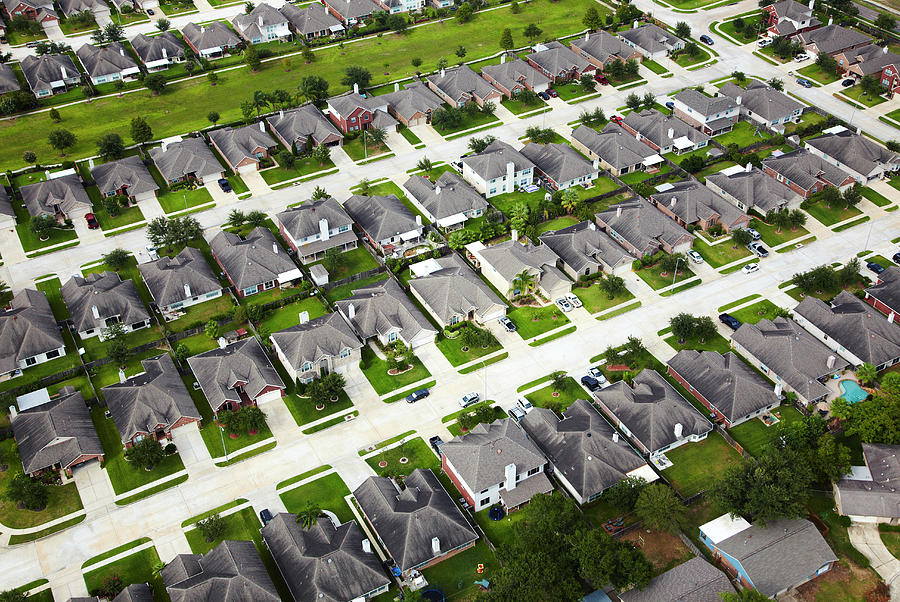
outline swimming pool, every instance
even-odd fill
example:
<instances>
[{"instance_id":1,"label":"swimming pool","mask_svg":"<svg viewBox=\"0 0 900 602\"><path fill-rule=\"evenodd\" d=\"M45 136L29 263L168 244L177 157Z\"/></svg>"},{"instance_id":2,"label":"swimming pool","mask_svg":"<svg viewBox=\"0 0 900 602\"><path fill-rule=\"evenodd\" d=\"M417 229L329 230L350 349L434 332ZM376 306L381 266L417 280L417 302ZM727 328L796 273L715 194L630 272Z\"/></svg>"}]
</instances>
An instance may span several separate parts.
<instances>
[{"instance_id":1,"label":"swimming pool","mask_svg":"<svg viewBox=\"0 0 900 602\"><path fill-rule=\"evenodd\" d=\"M868 394L865 390L861 388L857 382L849 379L839 381L839 386L842 393L842 397L852 404L865 400L868 396Z\"/></svg>"}]
</instances>

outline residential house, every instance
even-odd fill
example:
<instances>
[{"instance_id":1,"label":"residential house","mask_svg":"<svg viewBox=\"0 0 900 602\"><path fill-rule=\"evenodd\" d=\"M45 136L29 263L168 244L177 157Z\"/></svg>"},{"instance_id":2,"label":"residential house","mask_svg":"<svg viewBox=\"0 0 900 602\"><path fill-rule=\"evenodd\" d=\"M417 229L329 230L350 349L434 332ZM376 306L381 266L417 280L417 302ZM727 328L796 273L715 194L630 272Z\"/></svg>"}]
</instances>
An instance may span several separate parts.
<instances>
[{"instance_id":1,"label":"residential house","mask_svg":"<svg viewBox=\"0 0 900 602\"><path fill-rule=\"evenodd\" d=\"M687 88L680 91L673 96L674 107L673 111L674 115L711 136L715 136L732 130L739 117L739 105L731 97L724 95L719 95L711 97L693 88Z\"/></svg>"},{"instance_id":2,"label":"residential house","mask_svg":"<svg viewBox=\"0 0 900 602\"><path fill-rule=\"evenodd\" d=\"M728 429L768 412L780 405L780 399L768 382L733 352L722 354L716 351L700 351L684 349L667 362L667 373L683 386L720 422Z\"/></svg>"},{"instance_id":3,"label":"residential house","mask_svg":"<svg viewBox=\"0 0 900 602\"><path fill-rule=\"evenodd\" d=\"M131 40L132 47L146 68L149 73L167 69L174 64L185 62L185 51L182 43L170 30L153 36L147 36L140 33Z\"/></svg>"},{"instance_id":4,"label":"residential house","mask_svg":"<svg viewBox=\"0 0 900 602\"><path fill-rule=\"evenodd\" d=\"M176 319L185 308L222 296L223 292L222 286L201 252L195 248L187 246L173 258L164 256L152 262L141 264L138 267L154 301L167 321Z\"/></svg>"},{"instance_id":5,"label":"residential house","mask_svg":"<svg viewBox=\"0 0 900 602\"><path fill-rule=\"evenodd\" d=\"M598 227L605 232L632 255L636 257L655 254L659 250L669 253L687 252L693 244L694 236L673 220L669 219L648 201L639 196L616 204L595 216Z\"/></svg>"},{"instance_id":6,"label":"residential house","mask_svg":"<svg viewBox=\"0 0 900 602\"><path fill-rule=\"evenodd\" d=\"M354 290L351 296L335 303L337 309L364 342L374 337L383 346L388 346L399 340L405 345L412 349L434 341L437 331L423 314L407 296L395 280L390 278L382 282Z\"/></svg>"},{"instance_id":7,"label":"residential house","mask_svg":"<svg viewBox=\"0 0 900 602\"><path fill-rule=\"evenodd\" d=\"M0 310L0 369L0 379L5 380L19 375L20 371L62 356L66 354L65 345L45 293L31 289L24 289L14 296L9 304L9 308Z\"/></svg>"},{"instance_id":8,"label":"residential house","mask_svg":"<svg viewBox=\"0 0 900 602\"><path fill-rule=\"evenodd\" d=\"M871 305L886 315L890 321L897 321L900 316L900 268L893 266L888 268L876 277L876 283L865 290L865 302Z\"/></svg>"},{"instance_id":9,"label":"residential house","mask_svg":"<svg viewBox=\"0 0 900 602\"><path fill-rule=\"evenodd\" d=\"M89 12L93 14L96 19L105 17L109 18L110 12L110 8L108 4L102 0L57 0L57 4L64 17L68 18L80 13Z\"/></svg>"},{"instance_id":10,"label":"residential house","mask_svg":"<svg viewBox=\"0 0 900 602\"><path fill-rule=\"evenodd\" d=\"M599 132L589 126L579 125L572 133L573 147L590 158L599 160L599 166L618 177L633 172L654 169L665 160L646 144L640 142L639 139L614 122L610 122Z\"/></svg>"},{"instance_id":11,"label":"residential house","mask_svg":"<svg viewBox=\"0 0 900 602\"><path fill-rule=\"evenodd\" d=\"M151 158L163 177L169 185L181 182L195 182L200 185L213 184L226 175L223 167L202 137L190 137L185 139L163 140L161 146L150 149L149 153Z\"/></svg>"},{"instance_id":12,"label":"residential house","mask_svg":"<svg viewBox=\"0 0 900 602\"><path fill-rule=\"evenodd\" d=\"M618 33L619 38L627 45L633 48L645 57L655 60L662 58L684 48L685 41L671 34L661 27L651 23L623 31Z\"/></svg>"},{"instance_id":13,"label":"residential house","mask_svg":"<svg viewBox=\"0 0 900 602\"><path fill-rule=\"evenodd\" d=\"M139 583L126 586L111 602L153 602L153 593L147 583Z\"/></svg>"},{"instance_id":14,"label":"residential house","mask_svg":"<svg viewBox=\"0 0 900 602\"><path fill-rule=\"evenodd\" d=\"M855 367L868 363L873 365L880 371L900 362L900 327L850 292L843 290L833 299L830 305L813 296L807 296L793 310L796 315L796 321L816 338Z\"/></svg>"},{"instance_id":15,"label":"residential house","mask_svg":"<svg viewBox=\"0 0 900 602\"><path fill-rule=\"evenodd\" d=\"M731 338L731 345L734 350L747 359L757 368L776 383L775 393L780 395L785 391L794 392L804 405L813 404L825 398L830 393L824 382L847 367L848 363L844 361L790 318L778 317L771 321L764 319L755 324L743 323Z\"/></svg>"},{"instance_id":16,"label":"residential house","mask_svg":"<svg viewBox=\"0 0 900 602\"><path fill-rule=\"evenodd\" d=\"M47 97L68 91L70 87L77 86L81 80L81 74L68 54L45 54L38 56L27 55L20 62L20 66L31 90L37 98Z\"/></svg>"},{"instance_id":17,"label":"residential house","mask_svg":"<svg viewBox=\"0 0 900 602\"><path fill-rule=\"evenodd\" d=\"M19 90L20 86L18 79L15 74L10 65L4 63L0 65L0 95Z\"/></svg>"},{"instance_id":18,"label":"residential house","mask_svg":"<svg viewBox=\"0 0 900 602\"><path fill-rule=\"evenodd\" d=\"M597 227L596 223L589 221L585 221L557 230L552 230L540 235L540 242L551 249L559 258L557 265L573 280L599 272L621 276L631 270L633 258L627 253L608 235Z\"/></svg>"},{"instance_id":19,"label":"residential house","mask_svg":"<svg viewBox=\"0 0 900 602\"><path fill-rule=\"evenodd\" d=\"M412 471L403 481L402 487L388 477L369 476L353 493L362 513L375 535L404 577L408 577L411 573L434 565L474 546L478 537L466 518L431 470L418 468Z\"/></svg>"},{"instance_id":20,"label":"residential house","mask_svg":"<svg viewBox=\"0 0 900 602\"><path fill-rule=\"evenodd\" d=\"M426 80L428 87L450 106L459 108L471 102L475 102L479 106L484 106L485 101L498 102L503 99L503 93L495 88L466 64L462 64L457 67L442 69L437 73L427 76Z\"/></svg>"},{"instance_id":21,"label":"residential house","mask_svg":"<svg viewBox=\"0 0 900 602\"><path fill-rule=\"evenodd\" d=\"M715 193L733 204L741 211L746 213L751 210L755 210L764 216L770 211L798 207L802 198L791 189L782 185L749 162L746 166L733 166L716 173L706 176L706 186Z\"/></svg>"},{"instance_id":22,"label":"residential house","mask_svg":"<svg viewBox=\"0 0 900 602\"><path fill-rule=\"evenodd\" d=\"M450 230L460 228L469 219L473 219L483 215L488 205L485 199L457 173L453 171L445 171L434 182L420 175L412 175L403 186L409 196L410 201L432 222L442 228Z\"/></svg>"},{"instance_id":23,"label":"residential house","mask_svg":"<svg viewBox=\"0 0 900 602\"><path fill-rule=\"evenodd\" d=\"M463 177L479 192L488 198L532 185L535 165L519 151L507 143L500 140L494 140L480 153L468 156L461 159L463 165L462 172Z\"/></svg>"},{"instance_id":24,"label":"residential house","mask_svg":"<svg viewBox=\"0 0 900 602\"><path fill-rule=\"evenodd\" d=\"M90 413L81 392L68 385L61 388L55 398L48 398L42 403L17 412L12 407L11 416L11 426L25 475L33 476L44 471L53 472L64 472L71 477L73 467L95 459L102 462L104 454L100 440L94 429Z\"/></svg>"},{"instance_id":25,"label":"residential house","mask_svg":"<svg viewBox=\"0 0 900 602\"><path fill-rule=\"evenodd\" d=\"M154 198L159 187L139 156L131 155L121 159L97 165L91 168L91 176L103 197L120 196L126 197L129 201L138 203Z\"/></svg>"},{"instance_id":26,"label":"residential house","mask_svg":"<svg viewBox=\"0 0 900 602\"><path fill-rule=\"evenodd\" d=\"M387 592L391 584L370 544L354 520L336 525L333 518L321 517L309 528L304 527L294 514L278 513L261 530L262 537L290 591L294 600L334 600L366 602L378 595Z\"/></svg>"},{"instance_id":27,"label":"residential house","mask_svg":"<svg viewBox=\"0 0 900 602\"><path fill-rule=\"evenodd\" d=\"M265 122L261 121L256 125L249 125L234 129L231 126L209 132L210 142L222 156L230 167L236 172L245 173L259 170L261 160L270 158L276 149L277 143L265 129Z\"/></svg>"},{"instance_id":28,"label":"residential house","mask_svg":"<svg viewBox=\"0 0 900 602\"><path fill-rule=\"evenodd\" d=\"M552 410L544 408L533 408L521 421L521 426L548 460L555 476L578 503L583 504L595 501L608 489L627 477L641 478L650 483L660 477L637 452L616 431L599 413L588 400L578 399L562 413L562 419Z\"/></svg>"},{"instance_id":29,"label":"residential house","mask_svg":"<svg viewBox=\"0 0 900 602\"><path fill-rule=\"evenodd\" d=\"M699 555L656 576L643 589L633 588L618 594L621 602L676 602L689 600L693 602L721 602L723 593L734 594L734 588L726 575Z\"/></svg>"},{"instance_id":30,"label":"residential house","mask_svg":"<svg viewBox=\"0 0 900 602\"><path fill-rule=\"evenodd\" d=\"M828 23L828 25L811 30L799 33L796 38L802 43L807 54L816 57L821 51L833 56L873 43L871 37L856 30Z\"/></svg>"},{"instance_id":31,"label":"residential house","mask_svg":"<svg viewBox=\"0 0 900 602\"><path fill-rule=\"evenodd\" d=\"M588 61L599 70L606 70L614 61L624 62L630 60L635 60L639 62L643 59L643 55L632 46L625 43L619 38L603 30L594 33L586 32L583 37L574 38L570 43L572 50Z\"/></svg>"},{"instance_id":32,"label":"residential house","mask_svg":"<svg viewBox=\"0 0 900 602\"><path fill-rule=\"evenodd\" d=\"M863 466L853 466L850 473L834 484L835 504L840 514L851 518L854 523L891 523L900 518L900 493L895 485L900 476L900 461L898 461L898 445L863 443L862 450L865 463Z\"/></svg>"},{"instance_id":33,"label":"residential house","mask_svg":"<svg viewBox=\"0 0 900 602\"><path fill-rule=\"evenodd\" d=\"M744 587L756 589L762 595L773 598L831 569L837 558L813 522L805 519L781 519L762 524L752 525L742 518L726 514L700 526L700 541L708 547L715 561L721 564L729 575Z\"/></svg>"},{"instance_id":34,"label":"residential house","mask_svg":"<svg viewBox=\"0 0 900 602\"><path fill-rule=\"evenodd\" d=\"M308 200L299 205L291 207L276 215L280 233L287 243L297 254L302 263L307 264L322 258L326 250L338 247L342 252L357 248L357 238L352 229L352 220L334 198L326 199Z\"/></svg>"},{"instance_id":35,"label":"residential house","mask_svg":"<svg viewBox=\"0 0 900 602\"><path fill-rule=\"evenodd\" d=\"M556 40L538 44L533 47L534 52L524 57L527 63L555 82L576 80L584 73L589 73L596 70L595 65L562 43Z\"/></svg>"},{"instance_id":36,"label":"residential house","mask_svg":"<svg viewBox=\"0 0 900 602\"><path fill-rule=\"evenodd\" d=\"M863 186L875 180L890 178L900 172L900 155L857 133L840 126L825 130L821 135L805 141L805 148L811 153L834 165L850 175Z\"/></svg>"},{"instance_id":37,"label":"residential house","mask_svg":"<svg viewBox=\"0 0 900 602\"><path fill-rule=\"evenodd\" d=\"M126 333L132 332L152 325L153 321L137 292L134 282L130 279L122 280L117 273L106 271L100 273L92 273L85 276L73 276L59 289L80 339L84 340L96 336L102 341L106 339L107 329L114 325L120 325Z\"/></svg>"},{"instance_id":38,"label":"residential house","mask_svg":"<svg viewBox=\"0 0 900 602\"><path fill-rule=\"evenodd\" d=\"M301 324L271 334L270 340L276 355L292 380L306 383L332 372L344 373L348 368L357 366L360 360L362 344L357 338L350 326L337 311L308 321L306 315L301 315Z\"/></svg>"},{"instance_id":39,"label":"residential house","mask_svg":"<svg viewBox=\"0 0 900 602\"><path fill-rule=\"evenodd\" d=\"M20 192L30 215L34 217L42 215L47 215L62 223L66 219L76 219L92 211L92 204L79 176L75 172L54 177L54 173L47 180L20 187Z\"/></svg>"},{"instance_id":40,"label":"residential house","mask_svg":"<svg viewBox=\"0 0 900 602\"><path fill-rule=\"evenodd\" d=\"M194 23L188 23L182 30L184 40L198 56L208 59L222 58L226 53L236 48L242 43L240 37L224 23L217 21L213 21L203 25L198 25Z\"/></svg>"},{"instance_id":41,"label":"residential house","mask_svg":"<svg viewBox=\"0 0 900 602\"><path fill-rule=\"evenodd\" d=\"M813 15L814 0L809 0L808 6L792 0L782 0L762 8L768 33L773 37L780 36L789 38L801 33L815 29L821 26L821 22Z\"/></svg>"},{"instance_id":42,"label":"residential house","mask_svg":"<svg viewBox=\"0 0 900 602\"><path fill-rule=\"evenodd\" d=\"M246 297L280 286L284 287L301 279L302 273L278 242L273 233L266 227L255 227L244 239L232 232L220 231L210 242L210 247L213 257L229 279L238 297Z\"/></svg>"},{"instance_id":43,"label":"residential house","mask_svg":"<svg viewBox=\"0 0 900 602\"><path fill-rule=\"evenodd\" d=\"M835 56L840 66L846 70L846 74L860 79L867 75L871 75L880 81L885 88L890 99L900 86L900 55L890 51L887 46L883 47L873 44L864 46L840 53Z\"/></svg>"},{"instance_id":44,"label":"residential house","mask_svg":"<svg viewBox=\"0 0 900 602\"><path fill-rule=\"evenodd\" d=\"M358 86L354 86L354 90L337 96L332 97L327 100L327 114L334 124L345 134L376 128L388 130L397 129L398 123L388 112L387 104L383 97L363 96L357 90Z\"/></svg>"},{"instance_id":45,"label":"residential house","mask_svg":"<svg viewBox=\"0 0 900 602\"><path fill-rule=\"evenodd\" d=\"M209 600L229 600L233 598L241 598L258 602L280 602L281 599L253 542L242 540L224 540L205 555L195 554L178 554L159 572L172 602L199 602Z\"/></svg>"},{"instance_id":46,"label":"residential house","mask_svg":"<svg viewBox=\"0 0 900 602\"><path fill-rule=\"evenodd\" d=\"M843 169L836 166L806 149L799 149L776 157L771 156L763 160L762 168L765 173L786 186L805 199L822 190L827 186L835 186L842 191L855 184L855 178Z\"/></svg>"},{"instance_id":47,"label":"residential house","mask_svg":"<svg viewBox=\"0 0 900 602\"><path fill-rule=\"evenodd\" d=\"M745 89L731 82L727 82L719 91L720 95L732 98L739 108L740 114L748 117L751 121L779 132L784 132L784 125L793 121L798 121L802 116L804 105L791 97L771 87L766 83L751 79Z\"/></svg>"},{"instance_id":48,"label":"residential house","mask_svg":"<svg viewBox=\"0 0 900 602\"><path fill-rule=\"evenodd\" d=\"M686 443L704 440L713 428L712 424L692 405L659 373L651 369L644 369L633 378L633 387L624 381L619 381L594 393L598 406L643 454L654 458Z\"/></svg>"},{"instance_id":49,"label":"residential house","mask_svg":"<svg viewBox=\"0 0 900 602\"><path fill-rule=\"evenodd\" d=\"M364 21L368 20L373 14L382 10L378 4L373 0L323 0L324 5L332 15L338 19L343 25L348 27L360 25Z\"/></svg>"},{"instance_id":50,"label":"residential house","mask_svg":"<svg viewBox=\"0 0 900 602\"><path fill-rule=\"evenodd\" d=\"M739 228L749 228L750 217L735 206L695 180L689 180L673 184L664 191L652 195L648 198L661 212L684 227L691 225L706 230L715 224L720 224L726 232Z\"/></svg>"},{"instance_id":51,"label":"residential house","mask_svg":"<svg viewBox=\"0 0 900 602\"><path fill-rule=\"evenodd\" d=\"M592 182L599 177L599 162L588 160L570 145L563 143L552 143L544 145L535 143L528 143L519 151L535 165L535 169L539 178L545 180L553 190L564 190L577 185L587 188L593 186Z\"/></svg>"},{"instance_id":52,"label":"residential house","mask_svg":"<svg viewBox=\"0 0 900 602\"><path fill-rule=\"evenodd\" d=\"M551 82L550 78L523 60L518 58L507 61L505 55L501 55L501 64L495 65L486 65L481 70L481 76L496 89L500 91L508 98L513 98L525 89L538 93L546 91Z\"/></svg>"},{"instance_id":53,"label":"residential house","mask_svg":"<svg viewBox=\"0 0 900 602\"><path fill-rule=\"evenodd\" d=\"M307 103L298 108L287 111L281 111L276 115L265 118L272 133L287 149L296 148L298 152L309 152L316 146L323 145L330 147L341 146L344 138L331 122L312 103Z\"/></svg>"},{"instance_id":54,"label":"residential house","mask_svg":"<svg viewBox=\"0 0 900 602\"><path fill-rule=\"evenodd\" d=\"M530 294L530 288L549 300L561 297L571 290L572 283L558 267L559 258L547 245L534 245L529 242L523 244L518 241L514 230L514 238L510 240L474 251L474 255L480 264L482 274L498 291L505 292L510 299ZM533 279L531 283L522 282L519 277L523 272Z\"/></svg>"},{"instance_id":55,"label":"residential house","mask_svg":"<svg viewBox=\"0 0 900 602\"><path fill-rule=\"evenodd\" d=\"M452 326L467 320L474 320L483 324L505 315L507 305L479 277L463 260L455 254L417 264L414 272L417 276L409 281L410 293L441 326Z\"/></svg>"},{"instance_id":56,"label":"residential house","mask_svg":"<svg viewBox=\"0 0 900 602\"><path fill-rule=\"evenodd\" d=\"M10 230L14 229L17 223L17 220L15 212L13 208L10 196L5 186L0 185L0 229L6 229Z\"/></svg>"},{"instance_id":57,"label":"residential house","mask_svg":"<svg viewBox=\"0 0 900 602\"><path fill-rule=\"evenodd\" d=\"M251 44L257 44L277 40L286 40L292 36L290 22L286 16L270 5L265 3L258 3L249 13L239 14L231 21L235 29L242 38Z\"/></svg>"},{"instance_id":58,"label":"residential house","mask_svg":"<svg viewBox=\"0 0 900 602\"><path fill-rule=\"evenodd\" d=\"M360 229L373 248L384 254L389 254L404 247L409 243L420 241L424 231L421 216L416 215L401 202L394 194L383 196L373 196L353 195L342 204L344 208Z\"/></svg>"},{"instance_id":59,"label":"residential house","mask_svg":"<svg viewBox=\"0 0 900 602\"><path fill-rule=\"evenodd\" d=\"M92 83L96 85L127 79L136 79L141 72L138 65L120 42L112 42L101 48L92 44L83 44L76 53Z\"/></svg>"},{"instance_id":60,"label":"residential house","mask_svg":"<svg viewBox=\"0 0 900 602\"><path fill-rule=\"evenodd\" d=\"M443 105L443 101L425 84L418 81L414 81L405 85L403 89L399 89L399 83L395 83L395 91L378 97L380 101L385 102L389 113L406 127L430 124L432 113Z\"/></svg>"},{"instance_id":61,"label":"residential house","mask_svg":"<svg viewBox=\"0 0 900 602\"><path fill-rule=\"evenodd\" d=\"M22 15L29 19L42 23L56 23L59 19L58 15L54 9L53 2L49 0L10 0L5 6L7 14L12 18Z\"/></svg>"},{"instance_id":62,"label":"residential house","mask_svg":"<svg viewBox=\"0 0 900 602\"><path fill-rule=\"evenodd\" d=\"M102 389L104 399L125 447L129 448L147 438L160 442L171 439L173 429L201 421L201 415L194 403L170 355L164 353L158 356L142 360L143 372Z\"/></svg>"},{"instance_id":63,"label":"residential house","mask_svg":"<svg viewBox=\"0 0 900 602\"><path fill-rule=\"evenodd\" d=\"M243 407L256 406L284 397L286 386L256 338L251 336L226 345L220 344L218 348L188 358L188 363L204 395L215 415L222 411L236 411Z\"/></svg>"},{"instance_id":64,"label":"residential house","mask_svg":"<svg viewBox=\"0 0 900 602\"><path fill-rule=\"evenodd\" d=\"M324 5L319 3L312 3L303 8L291 3L285 3L279 10L289 22L292 30L298 37L307 40L312 40L330 36L345 31L339 20L332 15Z\"/></svg>"},{"instance_id":65,"label":"residential house","mask_svg":"<svg viewBox=\"0 0 900 602\"><path fill-rule=\"evenodd\" d=\"M655 109L641 111L632 111L625 116L620 124L626 131L659 153L664 154L671 152L682 154L705 147L709 144L710 136L672 115L664 115Z\"/></svg>"},{"instance_id":66,"label":"residential house","mask_svg":"<svg viewBox=\"0 0 900 602\"><path fill-rule=\"evenodd\" d=\"M421 12L425 5L425 0L373 0L377 5L386 12L392 14L396 14L404 12Z\"/></svg>"}]
</instances>

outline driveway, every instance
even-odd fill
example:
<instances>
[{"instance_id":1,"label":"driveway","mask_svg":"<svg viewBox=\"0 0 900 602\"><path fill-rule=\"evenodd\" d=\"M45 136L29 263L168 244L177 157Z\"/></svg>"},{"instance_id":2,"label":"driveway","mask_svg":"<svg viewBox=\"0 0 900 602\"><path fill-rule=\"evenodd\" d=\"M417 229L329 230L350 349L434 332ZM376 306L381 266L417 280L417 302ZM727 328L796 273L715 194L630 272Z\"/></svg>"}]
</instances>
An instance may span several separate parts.
<instances>
[{"instance_id":1,"label":"driveway","mask_svg":"<svg viewBox=\"0 0 900 602\"><path fill-rule=\"evenodd\" d=\"M271 189L262 177L261 172L254 170L240 174L242 178L247 185L253 196L263 195L271 192Z\"/></svg>"},{"instance_id":2,"label":"driveway","mask_svg":"<svg viewBox=\"0 0 900 602\"><path fill-rule=\"evenodd\" d=\"M48 39L52 41L62 41L66 40L65 35L57 23L46 22L42 24L44 30L47 35Z\"/></svg>"},{"instance_id":3,"label":"driveway","mask_svg":"<svg viewBox=\"0 0 900 602\"><path fill-rule=\"evenodd\" d=\"M198 423L192 423L172 430L172 440L186 468L190 469L192 467L203 463L212 464L211 457L200 433Z\"/></svg>"},{"instance_id":4,"label":"driveway","mask_svg":"<svg viewBox=\"0 0 900 602\"><path fill-rule=\"evenodd\" d=\"M869 559L873 568L891 588L891 600L900 600L900 561L889 552L881 539L877 525L868 523L854 523L847 529L852 544L865 556Z\"/></svg>"},{"instance_id":5,"label":"driveway","mask_svg":"<svg viewBox=\"0 0 900 602\"><path fill-rule=\"evenodd\" d=\"M114 493L107 474L102 470L99 462L91 461L77 466L73 470L73 478L85 509L89 512L102 506L113 499Z\"/></svg>"}]
</instances>

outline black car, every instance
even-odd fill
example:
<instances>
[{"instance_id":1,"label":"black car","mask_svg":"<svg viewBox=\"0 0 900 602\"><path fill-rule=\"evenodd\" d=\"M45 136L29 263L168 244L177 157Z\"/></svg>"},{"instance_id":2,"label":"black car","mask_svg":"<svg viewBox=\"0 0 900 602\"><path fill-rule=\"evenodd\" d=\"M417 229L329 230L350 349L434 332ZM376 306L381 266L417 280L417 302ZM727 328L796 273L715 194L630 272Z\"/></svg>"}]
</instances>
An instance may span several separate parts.
<instances>
[{"instance_id":1,"label":"black car","mask_svg":"<svg viewBox=\"0 0 900 602\"><path fill-rule=\"evenodd\" d=\"M876 274L880 274L885 271L885 267L875 262L868 262L866 265L868 269Z\"/></svg>"},{"instance_id":2,"label":"black car","mask_svg":"<svg viewBox=\"0 0 900 602\"><path fill-rule=\"evenodd\" d=\"M591 391L591 392L599 390L601 387L599 381L591 375L586 375L581 378L581 384Z\"/></svg>"},{"instance_id":3,"label":"black car","mask_svg":"<svg viewBox=\"0 0 900 602\"><path fill-rule=\"evenodd\" d=\"M273 518L273 516L269 510L270 509L262 509L259 514L260 519L264 526L268 524Z\"/></svg>"},{"instance_id":4,"label":"black car","mask_svg":"<svg viewBox=\"0 0 900 602\"><path fill-rule=\"evenodd\" d=\"M741 322L726 312L719 315L719 320L724 324L733 330L737 330L741 326Z\"/></svg>"},{"instance_id":5,"label":"black car","mask_svg":"<svg viewBox=\"0 0 900 602\"><path fill-rule=\"evenodd\" d=\"M232 189L230 184L228 180L224 178L218 180L218 184L222 190L224 192L228 193L232 192Z\"/></svg>"},{"instance_id":6,"label":"black car","mask_svg":"<svg viewBox=\"0 0 900 602\"><path fill-rule=\"evenodd\" d=\"M699 37L700 41L704 43L711 46L715 44L714 43L713 39L709 36L704 34Z\"/></svg>"},{"instance_id":7,"label":"black car","mask_svg":"<svg viewBox=\"0 0 900 602\"><path fill-rule=\"evenodd\" d=\"M441 455L440 451L440 447L442 446L444 442L440 436L434 436L429 439L429 443L439 457Z\"/></svg>"},{"instance_id":8,"label":"black car","mask_svg":"<svg viewBox=\"0 0 900 602\"><path fill-rule=\"evenodd\" d=\"M900 252L898 252L893 255L892 259L894 263L900 264Z\"/></svg>"},{"instance_id":9,"label":"black car","mask_svg":"<svg viewBox=\"0 0 900 602\"><path fill-rule=\"evenodd\" d=\"M846 78L848 79L844 79L841 83L842 87L850 87L856 84L856 80L852 78Z\"/></svg>"},{"instance_id":10,"label":"black car","mask_svg":"<svg viewBox=\"0 0 900 602\"><path fill-rule=\"evenodd\" d=\"M546 101L550 99L550 95L546 92L541 92L538 94L540 98Z\"/></svg>"},{"instance_id":11,"label":"black car","mask_svg":"<svg viewBox=\"0 0 900 602\"><path fill-rule=\"evenodd\" d=\"M406 397L406 401L409 403L413 403L421 399L428 397L430 392L427 388L415 391Z\"/></svg>"}]
</instances>

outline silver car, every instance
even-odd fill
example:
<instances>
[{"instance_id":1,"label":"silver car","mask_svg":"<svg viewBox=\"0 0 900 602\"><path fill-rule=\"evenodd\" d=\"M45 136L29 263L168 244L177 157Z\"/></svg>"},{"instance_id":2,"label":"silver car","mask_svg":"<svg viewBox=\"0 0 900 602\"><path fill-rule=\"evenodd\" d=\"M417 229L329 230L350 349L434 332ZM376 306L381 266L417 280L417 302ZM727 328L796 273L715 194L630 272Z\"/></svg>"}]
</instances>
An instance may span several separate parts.
<instances>
[{"instance_id":1,"label":"silver car","mask_svg":"<svg viewBox=\"0 0 900 602\"><path fill-rule=\"evenodd\" d=\"M573 308L569 302L565 298L561 297L555 301L556 305L564 312L570 312Z\"/></svg>"},{"instance_id":2,"label":"silver car","mask_svg":"<svg viewBox=\"0 0 900 602\"><path fill-rule=\"evenodd\" d=\"M573 293L567 293L564 298L575 308L579 308L583 305L581 300Z\"/></svg>"}]
</instances>

